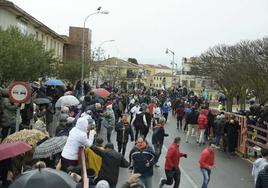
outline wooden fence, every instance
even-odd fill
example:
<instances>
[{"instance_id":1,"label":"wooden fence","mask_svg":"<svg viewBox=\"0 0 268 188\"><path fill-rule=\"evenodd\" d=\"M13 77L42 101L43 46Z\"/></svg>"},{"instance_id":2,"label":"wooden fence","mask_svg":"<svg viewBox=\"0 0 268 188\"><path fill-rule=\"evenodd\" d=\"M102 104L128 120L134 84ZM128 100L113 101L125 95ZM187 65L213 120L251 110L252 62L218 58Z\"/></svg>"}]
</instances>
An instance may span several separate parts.
<instances>
[{"instance_id":1,"label":"wooden fence","mask_svg":"<svg viewBox=\"0 0 268 188\"><path fill-rule=\"evenodd\" d=\"M86 166L85 157L84 147L82 145L79 149L79 163L81 167L81 174L83 181L83 188L89 188L89 180L87 174Z\"/></svg>"},{"instance_id":2,"label":"wooden fence","mask_svg":"<svg viewBox=\"0 0 268 188\"><path fill-rule=\"evenodd\" d=\"M241 153L243 156L247 158L249 149L251 150L255 150L257 149L253 147L256 146L257 146L261 148L265 148L268 149L268 128L266 129L261 128L253 125L247 125L246 122L246 116L244 116L237 114L229 112L225 112L225 115L227 118L229 120L231 116L234 116L235 118L239 123L240 127L238 139L238 144L237 151Z\"/></svg>"}]
</instances>

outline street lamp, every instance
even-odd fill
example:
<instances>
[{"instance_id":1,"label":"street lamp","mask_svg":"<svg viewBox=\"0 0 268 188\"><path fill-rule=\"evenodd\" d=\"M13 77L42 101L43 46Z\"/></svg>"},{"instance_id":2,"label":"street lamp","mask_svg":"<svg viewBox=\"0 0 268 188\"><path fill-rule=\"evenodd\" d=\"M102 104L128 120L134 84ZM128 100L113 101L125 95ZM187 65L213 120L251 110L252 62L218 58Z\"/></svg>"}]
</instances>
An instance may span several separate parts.
<instances>
[{"instance_id":1,"label":"street lamp","mask_svg":"<svg viewBox=\"0 0 268 188\"><path fill-rule=\"evenodd\" d=\"M85 28L86 22L90 16L91 17L92 15L99 14L109 14L109 12L107 11L101 11L101 7L99 7L96 12L89 14L84 20L83 26L82 37L82 60L81 64L82 62L81 71L81 95L84 96L84 90L83 86L84 86L83 82L84 78L84 72L85 56L85 46L84 42L85 38Z\"/></svg>"},{"instance_id":2,"label":"street lamp","mask_svg":"<svg viewBox=\"0 0 268 188\"><path fill-rule=\"evenodd\" d=\"M98 63L100 60L101 46L105 43L109 42L113 42L116 40L105 40L107 41L103 41L102 44L101 42L98 48ZM97 88L98 87L99 75L100 74L97 74L96 87Z\"/></svg>"},{"instance_id":3,"label":"street lamp","mask_svg":"<svg viewBox=\"0 0 268 188\"><path fill-rule=\"evenodd\" d=\"M98 61L100 61L100 56L101 46L105 43L109 42L113 42L116 40L108 40L104 41L99 45L98 50Z\"/></svg>"},{"instance_id":4,"label":"street lamp","mask_svg":"<svg viewBox=\"0 0 268 188\"><path fill-rule=\"evenodd\" d=\"M174 78L174 64L175 64L174 60L175 52L170 50L170 49L167 48L165 52L167 55L169 52L172 53L172 57L173 56L171 64L172 64L172 81L171 86L173 86Z\"/></svg>"}]
</instances>

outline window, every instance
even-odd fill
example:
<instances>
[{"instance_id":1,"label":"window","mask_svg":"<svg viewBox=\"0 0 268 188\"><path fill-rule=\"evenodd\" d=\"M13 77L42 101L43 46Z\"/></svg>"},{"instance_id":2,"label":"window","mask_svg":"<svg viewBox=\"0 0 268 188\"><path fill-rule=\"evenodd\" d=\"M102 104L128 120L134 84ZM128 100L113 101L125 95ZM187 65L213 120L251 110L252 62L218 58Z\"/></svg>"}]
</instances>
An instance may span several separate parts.
<instances>
[{"instance_id":1,"label":"window","mask_svg":"<svg viewBox=\"0 0 268 188\"><path fill-rule=\"evenodd\" d=\"M40 39L39 38L39 34L36 30L36 40Z\"/></svg>"},{"instance_id":2,"label":"window","mask_svg":"<svg viewBox=\"0 0 268 188\"><path fill-rule=\"evenodd\" d=\"M53 49L53 41L54 40L50 39L50 49Z\"/></svg>"},{"instance_id":3,"label":"window","mask_svg":"<svg viewBox=\"0 0 268 188\"><path fill-rule=\"evenodd\" d=\"M44 35L42 33L41 38L41 39L44 44Z\"/></svg>"},{"instance_id":4,"label":"window","mask_svg":"<svg viewBox=\"0 0 268 188\"><path fill-rule=\"evenodd\" d=\"M162 80L162 77L160 77L160 80Z\"/></svg>"},{"instance_id":5,"label":"window","mask_svg":"<svg viewBox=\"0 0 268 188\"><path fill-rule=\"evenodd\" d=\"M154 76L154 81L156 79Z\"/></svg>"},{"instance_id":6,"label":"window","mask_svg":"<svg viewBox=\"0 0 268 188\"><path fill-rule=\"evenodd\" d=\"M190 82L190 88L195 88L195 82L196 81L192 80Z\"/></svg>"},{"instance_id":7,"label":"window","mask_svg":"<svg viewBox=\"0 0 268 188\"><path fill-rule=\"evenodd\" d=\"M27 33L27 23L21 20L18 20L17 25L18 29L22 32L21 33L26 35Z\"/></svg>"},{"instance_id":8,"label":"window","mask_svg":"<svg viewBox=\"0 0 268 188\"><path fill-rule=\"evenodd\" d=\"M46 48L48 51L49 47L49 39L47 35L46 40Z\"/></svg>"}]
</instances>

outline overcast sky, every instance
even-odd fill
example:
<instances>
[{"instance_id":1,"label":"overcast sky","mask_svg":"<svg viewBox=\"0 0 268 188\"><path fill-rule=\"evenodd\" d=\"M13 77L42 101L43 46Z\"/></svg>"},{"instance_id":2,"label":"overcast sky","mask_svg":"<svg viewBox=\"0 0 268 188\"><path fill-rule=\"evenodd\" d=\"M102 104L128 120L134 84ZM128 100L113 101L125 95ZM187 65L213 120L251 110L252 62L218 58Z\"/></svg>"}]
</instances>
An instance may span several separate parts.
<instances>
[{"instance_id":1,"label":"overcast sky","mask_svg":"<svg viewBox=\"0 0 268 188\"><path fill-rule=\"evenodd\" d=\"M180 64L182 57L198 56L212 46L223 43L228 44L234 44L242 40L247 39L252 40L268 36L268 0L11 0L17 5L42 22L60 34L68 35L69 26L77 26L82 27L85 17L89 14L95 12L98 7L102 5L102 10L107 10L111 13L108 15L95 15L89 18L86 24L93 32L92 41L92 48L97 47L102 41L114 39L115 42L106 43L102 46L108 55L123 58L132 57L137 59L139 63L162 64L170 65L172 58L172 54L164 54L167 47L175 52L175 62Z\"/></svg>"}]
</instances>

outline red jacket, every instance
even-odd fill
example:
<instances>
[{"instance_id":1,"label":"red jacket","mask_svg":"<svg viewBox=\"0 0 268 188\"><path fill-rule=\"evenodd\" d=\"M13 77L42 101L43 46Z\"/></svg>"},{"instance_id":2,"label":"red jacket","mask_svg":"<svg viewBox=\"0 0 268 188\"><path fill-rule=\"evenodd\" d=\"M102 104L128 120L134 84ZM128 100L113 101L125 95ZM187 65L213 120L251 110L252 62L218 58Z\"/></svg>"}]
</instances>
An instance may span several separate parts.
<instances>
[{"instance_id":1,"label":"red jacket","mask_svg":"<svg viewBox=\"0 0 268 188\"><path fill-rule=\"evenodd\" d=\"M209 169L209 167L214 165L214 151L210 150L207 148L205 148L201 153L199 163L201 168L204 168Z\"/></svg>"},{"instance_id":2,"label":"red jacket","mask_svg":"<svg viewBox=\"0 0 268 188\"><path fill-rule=\"evenodd\" d=\"M155 106L155 104L153 103L149 103L147 107L149 113L152 114L153 114L153 110Z\"/></svg>"},{"instance_id":3,"label":"red jacket","mask_svg":"<svg viewBox=\"0 0 268 188\"><path fill-rule=\"evenodd\" d=\"M208 128L208 121L207 114L206 116L207 111L203 110L199 116L198 119L198 128L200 129L204 129Z\"/></svg>"},{"instance_id":4,"label":"red jacket","mask_svg":"<svg viewBox=\"0 0 268 188\"><path fill-rule=\"evenodd\" d=\"M178 117L183 117L185 113L184 111L184 107L180 107L176 109L177 118Z\"/></svg>"},{"instance_id":5,"label":"red jacket","mask_svg":"<svg viewBox=\"0 0 268 188\"><path fill-rule=\"evenodd\" d=\"M180 157L181 157L185 154L180 152L179 147L176 143L172 143L169 148L166 155L165 168L165 170L172 170L170 169L174 168L178 169L179 167Z\"/></svg>"}]
</instances>

